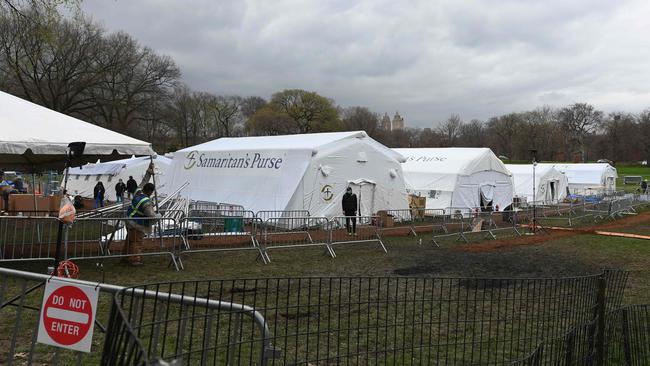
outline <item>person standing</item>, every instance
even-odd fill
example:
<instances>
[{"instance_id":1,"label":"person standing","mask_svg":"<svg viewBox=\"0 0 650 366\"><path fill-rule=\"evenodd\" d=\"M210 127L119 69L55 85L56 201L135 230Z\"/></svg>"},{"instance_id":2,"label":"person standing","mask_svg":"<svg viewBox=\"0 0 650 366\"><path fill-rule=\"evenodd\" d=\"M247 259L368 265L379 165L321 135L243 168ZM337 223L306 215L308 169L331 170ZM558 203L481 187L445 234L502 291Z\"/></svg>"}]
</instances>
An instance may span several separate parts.
<instances>
[{"instance_id":1,"label":"person standing","mask_svg":"<svg viewBox=\"0 0 650 366\"><path fill-rule=\"evenodd\" d=\"M346 217L346 228L349 236L353 235L357 236L356 229L357 201L357 197L356 194L352 193L352 188L347 186L346 192L342 199L342 208L343 212Z\"/></svg>"},{"instance_id":2,"label":"person standing","mask_svg":"<svg viewBox=\"0 0 650 366\"><path fill-rule=\"evenodd\" d=\"M116 197L116 202L118 203L122 203L123 201L124 192L128 189L122 180L123 179L119 179L117 184L115 185Z\"/></svg>"},{"instance_id":3,"label":"person standing","mask_svg":"<svg viewBox=\"0 0 650 366\"><path fill-rule=\"evenodd\" d=\"M146 183L141 190L137 191L127 211L128 220L126 220L127 232L125 251L126 254L131 254L128 258L128 263L133 266L142 266L141 256L144 238L145 234L150 232L153 222L150 218L158 218L161 216L155 212L151 197L155 189L154 183Z\"/></svg>"},{"instance_id":4,"label":"person standing","mask_svg":"<svg viewBox=\"0 0 650 366\"><path fill-rule=\"evenodd\" d=\"M138 185L136 181L134 180L132 176L129 176L129 178L127 181L126 186L128 194L128 198L131 199L135 196L136 191L138 187Z\"/></svg>"},{"instance_id":5,"label":"person standing","mask_svg":"<svg viewBox=\"0 0 650 366\"><path fill-rule=\"evenodd\" d=\"M95 208L104 207L104 203L103 203L105 195L105 189L102 182L100 181L99 181L94 188L94 190Z\"/></svg>"},{"instance_id":6,"label":"person standing","mask_svg":"<svg viewBox=\"0 0 650 366\"><path fill-rule=\"evenodd\" d=\"M641 183L641 194L646 194L648 186L647 182L648 181L644 179Z\"/></svg>"}]
</instances>

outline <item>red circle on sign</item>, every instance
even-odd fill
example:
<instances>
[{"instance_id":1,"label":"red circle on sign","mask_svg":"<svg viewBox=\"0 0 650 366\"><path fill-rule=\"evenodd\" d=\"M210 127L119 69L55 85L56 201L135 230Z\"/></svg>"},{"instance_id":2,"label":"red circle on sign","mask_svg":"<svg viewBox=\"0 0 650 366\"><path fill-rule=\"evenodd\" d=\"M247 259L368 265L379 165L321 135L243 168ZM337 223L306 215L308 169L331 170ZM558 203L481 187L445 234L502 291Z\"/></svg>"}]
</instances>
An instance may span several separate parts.
<instances>
[{"instance_id":1,"label":"red circle on sign","mask_svg":"<svg viewBox=\"0 0 650 366\"><path fill-rule=\"evenodd\" d=\"M62 286L51 293L44 305L43 310L43 320L46 331L52 340L57 343L63 345L71 345L77 343L83 339L93 325L92 310L89 299L85 293L79 288L72 286Z\"/></svg>"}]
</instances>

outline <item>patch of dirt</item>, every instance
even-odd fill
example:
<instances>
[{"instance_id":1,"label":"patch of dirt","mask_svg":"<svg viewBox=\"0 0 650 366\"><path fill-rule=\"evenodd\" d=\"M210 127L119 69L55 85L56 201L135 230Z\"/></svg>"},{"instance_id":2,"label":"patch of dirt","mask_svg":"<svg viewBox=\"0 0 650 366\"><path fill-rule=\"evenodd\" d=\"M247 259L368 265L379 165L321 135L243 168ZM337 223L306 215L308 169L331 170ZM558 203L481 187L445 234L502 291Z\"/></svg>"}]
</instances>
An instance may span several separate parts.
<instances>
[{"instance_id":1,"label":"patch of dirt","mask_svg":"<svg viewBox=\"0 0 650 366\"><path fill-rule=\"evenodd\" d=\"M466 252L485 252L497 250L501 248L505 248L526 245L534 245L562 238L587 234L593 234L597 231L609 230L634 227L638 227L643 224L647 225L650 220L650 210L636 215L597 225L585 227L573 228L566 230L555 230L547 229L548 235L520 236L522 237L504 239L458 246L455 250Z\"/></svg>"}]
</instances>

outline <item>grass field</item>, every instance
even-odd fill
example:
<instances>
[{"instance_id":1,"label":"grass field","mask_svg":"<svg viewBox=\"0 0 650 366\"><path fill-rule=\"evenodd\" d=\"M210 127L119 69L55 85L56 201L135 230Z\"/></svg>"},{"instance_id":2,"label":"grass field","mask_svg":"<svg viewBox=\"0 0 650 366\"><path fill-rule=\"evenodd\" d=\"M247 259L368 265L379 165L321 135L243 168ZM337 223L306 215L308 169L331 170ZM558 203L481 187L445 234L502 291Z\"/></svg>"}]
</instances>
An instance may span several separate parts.
<instances>
[{"instance_id":1,"label":"grass field","mask_svg":"<svg viewBox=\"0 0 650 366\"><path fill-rule=\"evenodd\" d=\"M311 276L385 276L396 275L494 277L553 277L592 274L603 268L617 268L630 270L630 288L626 295L627 302L632 303L650 302L650 241L583 234L566 237L555 237L541 238L542 243L509 245L504 236L511 237L512 233L499 233L499 241L506 244L494 246L489 242L464 244L455 242L453 236L441 242L440 248L427 243L420 245L415 237L386 237L387 253L382 252L376 244L360 244L337 247L338 258L332 259L320 248L281 249L271 252L272 263L265 265L257 261L255 251L194 254L183 258L185 270L177 272L168 266L168 257L147 257L145 266L137 268L120 265L117 260L105 260L100 267L93 261L80 261L81 279L124 285L184 280ZM647 222L610 230L643 234L650 234L650 214ZM45 263L11 264L11 268L43 272Z\"/></svg>"},{"instance_id":2,"label":"grass field","mask_svg":"<svg viewBox=\"0 0 650 366\"><path fill-rule=\"evenodd\" d=\"M618 166L616 167L619 178L617 180L617 188L630 192L634 191L638 188L638 184L631 184L625 185L623 181L623 177L627 175L635 175L642 176L643 179L650 180L650 167L638 166Z\"/></svg>"},{"instance_id":3,"label":"grass field","mask_svg":"<svg viewBox=\"0 0 650 366\"><path fill-rule=\"evenodd\" d=\"M145 257L145 266L136 268L121 265L115 260L105 260L100 266L94 261L79 261L82 279L129 286L139 284L182 280L326 276L397 276L442 277L527 278L551 278L595 274L605 268L624 269L630 273L623 303L632 304L650 303L650 241L602 236L586 233L553 232L549 235L515 238L511 231L498 232L498 240L464 243L455 242L454 236L440 241L440 247L428 244L426 238L421 245L417 237L385 237L388 253L384 253L377 244L359 244L337 247L337 259L326 256L322 248L280 249L271 252L272 263L265 265L257 261L255 252L230 252L194 254L184 257L185 270L177 272L168 266L168 257ZM625 221L607 222L608 230L650 234L650 212L646 211L628 221L633 223L626 226ZM14 268L40 272L45 271L46 263L10 264ZM104 296L100 301L99 313L104 315L101 320L105 323L108 312L110 297ZM7 316L0 320L0 330L11 326L14 318ZM98 363L98 353L93 353L83 360L85 364ZM101 349L103 339L99 335L94 341L94 349ZM41 301L37 295L27 301L36 308ZM35 323L33 317L24 323L30 329ZM583 227L593 225L592 220L581 223ZM43 355L48 351L39 345ZM29 344L25 335L24 344ZM19 348L23 353L28 350Z\"/></svg>"}]
</instances>

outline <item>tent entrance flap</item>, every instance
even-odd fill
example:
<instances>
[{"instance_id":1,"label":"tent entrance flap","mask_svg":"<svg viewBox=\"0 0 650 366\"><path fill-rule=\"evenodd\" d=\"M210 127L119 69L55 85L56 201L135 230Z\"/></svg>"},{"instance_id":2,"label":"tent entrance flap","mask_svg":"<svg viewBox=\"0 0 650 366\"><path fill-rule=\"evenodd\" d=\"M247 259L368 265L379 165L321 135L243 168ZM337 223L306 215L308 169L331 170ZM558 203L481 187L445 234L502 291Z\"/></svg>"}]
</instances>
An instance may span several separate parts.
<instances>
[{"instance_id":1,"label":"tent entrance flap","mask_svg":"<svg viewBox=\"0 0 650 366\"><path fill-rule=\"evenodd\" d=\"M358 216L372 216L375 212L375 204L376 184L373 180L361 179L354 180L352 181L348 181L349 186L352 187L353 191L357 196L358 206Z\"/></svg>"}]
</instances>

